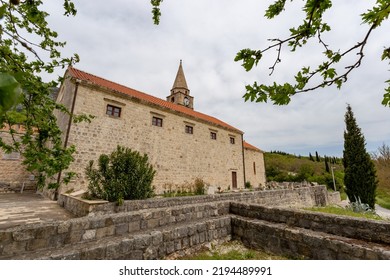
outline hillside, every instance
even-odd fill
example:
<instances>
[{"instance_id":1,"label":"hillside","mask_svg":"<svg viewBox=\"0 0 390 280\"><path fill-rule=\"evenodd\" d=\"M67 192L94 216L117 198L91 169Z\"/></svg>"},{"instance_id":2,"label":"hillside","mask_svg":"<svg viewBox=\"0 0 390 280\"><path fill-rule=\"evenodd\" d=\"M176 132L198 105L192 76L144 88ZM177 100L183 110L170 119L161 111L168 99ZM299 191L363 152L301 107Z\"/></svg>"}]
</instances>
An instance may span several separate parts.
<instances>
[{"instance_id":1,"label":"hillside","mask_svg":"<svg viewBox=\"0 0 390 280\"><path fill-rule=\"evenodd\" d=\"M288 181L294 181L298 182L303 181L315 182L326 185L329 189L333 189L333 180L331 170L333 166L336 188L338 190L342 189L344 172L341 160L337 158L327 159L329 172L326 169L325 157L318 156L318 162L316 156L311 159L308 157L297 156L280 152L268 152L264 154L265 162L267 181L275 181L279 182Z\"/></svg>"},{"instance_id":2,"label":"hillside","mask_svg":"<svg viewBox=\"0 0 390 280\"><path fill-rule=\"evenodd\" d=\"M331 170L333 166L336 186L336 189L341 192L342 198L345 199L346 195L343 188L344 169L342 163L342 159L338 158L333 158L332 163L329 163L329 172L326 171L325 161L324 157L319 157L320 161L316 161L316 157L312 157L312 160L308 157L297 156L281 152L266 152L264 155L267 181L275 181L279 182L288 181L301 181L305 180L311 182L315 182L326 185L329 189L334 190ZM376 168L378 184L376 199L376 203L385 208L390 209L390 149L386 146L384 146L378 155L373 157ZM383 153L384 149L387 153Z\"/></svg>"}]
</instances>

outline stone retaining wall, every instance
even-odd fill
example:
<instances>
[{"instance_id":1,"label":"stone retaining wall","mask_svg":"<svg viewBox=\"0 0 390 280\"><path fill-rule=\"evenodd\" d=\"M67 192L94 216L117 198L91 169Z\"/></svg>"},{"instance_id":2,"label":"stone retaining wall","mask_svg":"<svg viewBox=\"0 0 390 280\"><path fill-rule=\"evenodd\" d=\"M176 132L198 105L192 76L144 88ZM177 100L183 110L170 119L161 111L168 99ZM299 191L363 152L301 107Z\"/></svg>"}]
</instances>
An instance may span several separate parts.
<instances>
[{"instance_id":1,"label":"stone retaining wall","mask_svg":"<svg viewBox=\"0 0 390 280\"><path fill-rule=\"evenodd\" d=\"M292 209L273 208L257 205L237 203L230 203L230 213L245 217L277 223L284 223L288 226L309 229L315 231L323 232L355 239L386 244L390 244L390 222L379 221L343 216L339 216L323 213L306 211L297 209L291 210Z\"/></svg>"},{"instance_id":2,"label":"stone retaining wall","mask_svg":"<svg viewBox=\"0 0 390 280\"><path fill-rule=\"evenodd\" d=\"M137 210L179 206L183 205L198 204L219 201L240 201L251 202L262 205L277 206L285 206L308 207L319 205L325 205L329 204L328 192L325 186L312 186L292 190L288 189L261 191L234 192L211 195L194 196L184 197L162 198L157 198L142 200L125 201L123 205L119 206L115 203L84 200L67 194L62 194L59 196L58 203L73 214L78 217L89 215L137 211Z\"/></svg>"},{"instance_id":3,"label":"stone retaining wall","mask_svg":"<svg viewBox=\"0 0 390 280\"><path fill-rule=\"evenodd\" d=\"M77 250L65 247L60 249L42 253L38 252L31 254L22 256L18 259L39 259L43 260L50 259L54 260L58 259L65 260L111 260L115 259L130 260L144 260L162 259L168 256L173 255L177 256L182 255L187 251L192 252L211 242L230 240L231 224L231 220L229 216L221 216L223 217L213 218L175 227L161 228L148 232L127 236L122 236L111 238L104 238L93 244L85 243L80 243Z\"/></svg>"},{"instance_id":4,"label":"stone retaining wall","mask_svg":"<svg viewBox=\"0 0 390 280\"><path fill-rule=\"evenodd\" d=\"M385 259L390 260L390 248L382 246L380 244L361 242L363 241L313 231L301 228L291 227L282 223L272 223L261 220L249 220L239 217L232 217L232 235L235 239L239 239L245 245L250 248L265 250L280 255L285 255L297 258L327 260L350 259L381 260Z\"/></svg>"},{"instance_id":5,"label":"stone retaining wall","mask_svg":"<svg viewBox=\"0 0 390 280\"><path fill-rule=\"evenodd\" d=\"M196 205L190 205L165 209L161 209L143 210L131 213L121 213L110 215L103 215L92 217L86 217L68 220L69 221L41 224L32 224L6 230L0 231L0 259L9 256L26 253L40 249L57 248L67 245L102 239L102 238L122 235L156 229L160 227L190 223L199 220L209 219L229 214L229 202L220 202L218 203L212 203Z\"/></svg>"}]
</instances>

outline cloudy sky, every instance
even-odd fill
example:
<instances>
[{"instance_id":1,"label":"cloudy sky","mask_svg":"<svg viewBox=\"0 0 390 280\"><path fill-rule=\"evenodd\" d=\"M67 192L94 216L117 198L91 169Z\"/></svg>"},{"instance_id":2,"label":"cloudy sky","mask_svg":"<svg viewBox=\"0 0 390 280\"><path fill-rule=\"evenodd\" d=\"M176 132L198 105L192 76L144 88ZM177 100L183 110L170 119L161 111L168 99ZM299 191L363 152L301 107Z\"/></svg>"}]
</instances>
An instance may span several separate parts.
<instances>
[{"instance_id":1,"label":"cloudy sky","mask_svg":"<svg viewBox=\"0 0 390 280\"><path fill-rule=\"evenodd\" d=\"M264 83L292 81L293 76L301 66L316 65L322 61L322 54L315 41L293 54L285 47L279 64L274 74L269 76L269 68L276 57L276 51L269 52L259 66L248 73L233 59L239 50L245 48L262 49L269 45L269 38L286 38L290 27L300 24L302 0L287 4L288 10L281 16L270 21L263 17L265 9L274 1L256 0L166 0L161 4L162 17L159 27L152 22L150 1L144 0L85 1L74 0L78 13L76 17L63 17L61 1L45 1L45 8L51 15L49 19L50 26L60 34L59 38L67 43L63 55L80 54L81 62L74 66L79 69L164 99L169 94L181 59L189 88L194 97L196 110L216 117L244 131L244 138L252 144L266 151L277 150L304 155L317 151L321 154L341 156L343 147L344 116L347 103L351 104L353 111L366 139L368 151L375 151L383 142L390 146L390 109L381 105L385 86L384 81L390 78L389 65L379 59L384 48L389 46L390 21L374 32L367 47L363 65L352 73L347 83L339 90L333 87L299 95L293 98L288 106L244 102L245 85L257 81ZM344 50L354 45L364 37L369 27L361 24L360 14L372 6L375 1L361 0L335 1L333 10L324 17L331 25L334 33L325 35L324 39L335 50Z\"/></svg>"}]
</instances>

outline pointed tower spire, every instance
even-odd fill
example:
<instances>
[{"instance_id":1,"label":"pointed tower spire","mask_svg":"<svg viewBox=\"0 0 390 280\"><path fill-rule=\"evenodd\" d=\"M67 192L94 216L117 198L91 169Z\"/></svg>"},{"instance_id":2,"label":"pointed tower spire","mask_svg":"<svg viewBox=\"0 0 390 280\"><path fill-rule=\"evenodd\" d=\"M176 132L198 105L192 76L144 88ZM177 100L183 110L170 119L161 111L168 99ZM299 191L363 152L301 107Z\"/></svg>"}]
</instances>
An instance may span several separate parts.
<instances>
[{"instance_id":1,"label":"pointed tower spire","mask_svg":"<svg viewBox=\"0 0 390 280\"><path fill-rule=\"evenodd\" d=\"M182 60L180 60L180 64L179 67L174 83L172 87L172 90L177 89L182 89L187 90L187 91L189 95L189 91L185 77L182 65Z\"/></svg>"},{"instance_id":2,"label":"pointed tower spire","mask_svg":"<svg viewBox=\"0 0 390 280\"><path fill-rule=\"evenodd\" d=\"M167 101L187 107L193 109L193 98L194 97L190 96L190 91L187 85L187 84L184 73L182 64L182 60L180 60L180 62L176 77L171 90L171 94L167 97Z\"/></svg>"}]
</instances>

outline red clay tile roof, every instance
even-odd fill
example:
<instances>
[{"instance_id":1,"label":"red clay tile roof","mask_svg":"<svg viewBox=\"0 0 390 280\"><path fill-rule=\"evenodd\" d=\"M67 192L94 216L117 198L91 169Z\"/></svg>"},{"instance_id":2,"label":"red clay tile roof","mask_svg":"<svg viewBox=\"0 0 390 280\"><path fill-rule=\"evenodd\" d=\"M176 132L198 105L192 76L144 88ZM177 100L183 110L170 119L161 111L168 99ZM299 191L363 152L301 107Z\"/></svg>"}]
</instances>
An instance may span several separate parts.
<instances>
[{"instance_id":1,"label":"red clay tile roof","mask_svg":"<svg viewBox=\"0 0 390 280\"><path fill-rule=\"evenodd\" d=\"M258 148L250 144L245 141L243 141L243 144L244 148L253 150L261 152L263 151Z\"/></svg>"},{"instance_id":2,"label":"red clay tile roof","mask_svg":"<svg viewBox=\"0 0 390 280\"><path fill-rule=\"evenodd\" d=\"M191 117L199 119L237 132L243 134L243 132L236 128L218 119L213 117L193 110L186 107L169 102L136 90L130 88L105 79L96 76L74 68L73 67L69 67L67 72L73 77L108 89L110 90L119 92L136 98L168 109L182 113Z\"/></svg>"}]
</instances>

